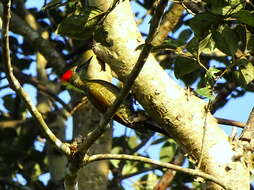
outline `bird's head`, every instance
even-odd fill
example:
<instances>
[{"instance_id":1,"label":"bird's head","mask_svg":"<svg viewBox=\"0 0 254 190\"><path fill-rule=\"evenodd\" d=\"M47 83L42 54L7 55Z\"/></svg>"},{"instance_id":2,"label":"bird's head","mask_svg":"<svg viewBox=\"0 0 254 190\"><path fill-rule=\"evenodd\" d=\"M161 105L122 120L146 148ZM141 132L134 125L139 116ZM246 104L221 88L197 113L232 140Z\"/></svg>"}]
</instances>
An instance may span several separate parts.
<instances>
[{"instance_id":1,"label":"bird's head","mask_svg":"<svg viewBox=\"0 0 254 190\"><path fill-rule=\"evenodd\" d=\"M71 78L72 79L74 72L72 69L70 69L68 70L61 75L60 80L63 82L70 82Z\"/></svg>"},{"instance_id":2,"label":"bird's head","mask_svg":"<svg viewBox=\"0 0 254 190\"><path fill-rule=\"evenodd\" d=\"M88 81L87 76L86 74L88 66L92 58L91 56L86 62L78 66L75 66L69 69L63 73L60 77L61 82L66 83L73 83L73 84L77 83L81 83L81 81L85 82L87 79Z\"/></svg>"}]
</instances>

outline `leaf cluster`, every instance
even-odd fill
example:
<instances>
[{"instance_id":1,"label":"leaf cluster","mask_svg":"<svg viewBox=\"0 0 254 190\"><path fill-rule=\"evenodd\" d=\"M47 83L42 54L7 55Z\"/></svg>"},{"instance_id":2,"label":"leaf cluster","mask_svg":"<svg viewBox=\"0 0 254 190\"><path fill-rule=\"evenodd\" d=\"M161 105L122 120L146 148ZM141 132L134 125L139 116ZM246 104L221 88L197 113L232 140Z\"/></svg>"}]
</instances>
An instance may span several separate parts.
<instances>
[{"instance_id":1,"label":"leaf cluster","mask_svg":"<svg viewBox=\"0 0 254 190\"><path fill-rule=\"evenodd\" d=\"M164 55L168 56L160 62L165 69L173 70L177 79L181 79L187 87L193 87L200 96L213 99L218 95L220 91L230 83L235 82L235 87L239 87L240 92L235 92L236 97L241 96L248 91L253 91L254 70L253 55L253 30L254 24L253 4L241 0L227 1L213 1L207 0L202 2L202 8L191 16L188 14L181 19L169 38L161 45L153 49L159 56Z\"/></svg>"}]
</instances>

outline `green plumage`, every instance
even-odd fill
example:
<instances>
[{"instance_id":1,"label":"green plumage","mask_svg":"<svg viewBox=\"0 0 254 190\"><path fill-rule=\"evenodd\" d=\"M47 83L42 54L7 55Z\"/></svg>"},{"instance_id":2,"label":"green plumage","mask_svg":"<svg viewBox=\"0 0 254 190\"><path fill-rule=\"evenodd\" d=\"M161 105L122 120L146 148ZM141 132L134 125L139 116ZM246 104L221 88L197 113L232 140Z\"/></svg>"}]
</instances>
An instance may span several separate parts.
<instances>
[{"instance_id":1,"label":"green plumage","mask_svg":"<svg viewBox=\"0 0 254 190\"><path fill-rule=\"evenodd\" d=\"M85 81L80 79L79 75L76 73L73 74L77 76L73 76L71 82L70 80L71 85L76 87L80 93L81 92L82 92L87 95L88 98L91 102L100 112L105 113L108 107L110 107L114 102L116 98L120 91L120 89L112 84L106 81L98 80L87 80ZM131 104L131 100L124 101L122 105L121 105L116 113L116 115L115 119L119 122L124 125L128 124L132 124L135 117L137 117L133 109Z\"/></svg>"},{"instance_id":2,"label":"green plumage","mask_svg":"<svg viewBox=\"0 0 254 190\"><path fill-rule=\"evenodd\" d=\"M101 113L105 113L108 107L112 106L118 95L120 91L120 89L114 85L106 81L100 80L92 80L86 79L83 75L82 80L80 76L84 74L84 69L82 72L79 68L77 73L75 68L72 69L73 73L69 81L69 83L81 92L86 95L90 101ZM119 108L114 117L115 120L124 125L134 129L143 130L147 128L153 131L162 133L167 134L165 131L149 119L145 112L141 111L134 111L132 106L132 102L130 98L127 98L122 104Z\"/></svg>"}]
</instances>

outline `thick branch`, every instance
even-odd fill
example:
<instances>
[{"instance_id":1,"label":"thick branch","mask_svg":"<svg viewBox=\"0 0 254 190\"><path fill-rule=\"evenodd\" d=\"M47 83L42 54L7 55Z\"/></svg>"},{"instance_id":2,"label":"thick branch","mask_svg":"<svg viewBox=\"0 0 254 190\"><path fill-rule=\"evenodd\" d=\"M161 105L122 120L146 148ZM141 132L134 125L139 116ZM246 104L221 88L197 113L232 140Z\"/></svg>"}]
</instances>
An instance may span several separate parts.
<instances>
[{"instance_id":1,"label":"thick branch","mask_svg":"<svg viewBox=\"0 0 254 190\"><path fill-rule=\"evenodd\" d=\"M169 32L171 32L174 28L180 19L184 10L183 6L179 4L175 3L173 3L172 8L167 11L163 17L163 19L160 26L158 30L158 32L154 40L154 45L160 45L167 37Z\"/></svg>"},{"instance_id":2,"label":"thick branch","mask_svg":"<svg viewBox=\"0 0 254 190\"><path fill-rule=\"evenodd\" d=\"M232 148L225 133L219 127L214 117L206 111L206 103L193 95L189 96L187 92L176 84L159 65L156 61L154 57L150 55L145 65L136 80L133 87L133 91L137 99L154 120L162 127L169 132L172 136L194 160L199 160L201 154L202 140L204 130L203 126L206 119L207 123L206 132L207 134L203 148L202 170L223 180L226 184L230 184L233 189L249 189L248 179L249 175L243 164L232 159L235 153ZM108 16L103 24L104 30L106 30L104 38L111 42L111 46L107 46L103 41L98 40L94 46L94 50L98 57L108 63L118 76L120 80L125 81L140 54L139 46L143 43L141 36L137 31L136 24L130 8L129 1L124 1L119 3L116 7ZM241 182L235 180L234 172L237 172ZM231 172L230 175L226 169L230 164ZM220 189L217 185L213 184L213 188ZM223 149L223 157L221 157Z\"/></svg>"},{"instance_id":3,"label":"thick branch","mask_svg":"<svg viewBox=\"0 0 254 190\"><path fill-rule=\"evenodd\" d=\"M153 39L156 34L163 12L167 4L167 0L161 0L159 4L152 19L149 34L137 61L137 62L134 67L130 74L127 78L126 82L124 85L115 101L111 107L107 109L102 122L99 127L89 134L86 140L80 147L81 152L85 153L92 144L105 132L107 128L106 127L107 125L111 120L121 104L125 100L129 93L135 80L139 74L145 63L153 46L151 44Z\"/></svg>"}]
</instances>

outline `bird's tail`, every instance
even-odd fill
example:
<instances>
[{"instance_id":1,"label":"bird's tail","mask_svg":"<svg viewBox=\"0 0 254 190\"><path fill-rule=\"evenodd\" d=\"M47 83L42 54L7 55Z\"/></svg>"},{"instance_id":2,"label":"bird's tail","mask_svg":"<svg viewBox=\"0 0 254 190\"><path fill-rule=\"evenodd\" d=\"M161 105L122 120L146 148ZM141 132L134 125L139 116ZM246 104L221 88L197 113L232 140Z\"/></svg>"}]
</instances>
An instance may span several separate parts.
<instances>
[{"instance_id":1,"label":"bird's tail","mask_svg":"<svg viewBox=\"0 0 254 190\"><path fill-rule=\"evenodd\" d=\"M163 134L167 136L169 136L169 134L166 130L162 128L147 115L144 111L141 110L136 112L136 116L132 119L133 122L131 127L138 130L142 130L143 131L147 129L151 131L156 132Z\"/></svg>"}]
</instances>

